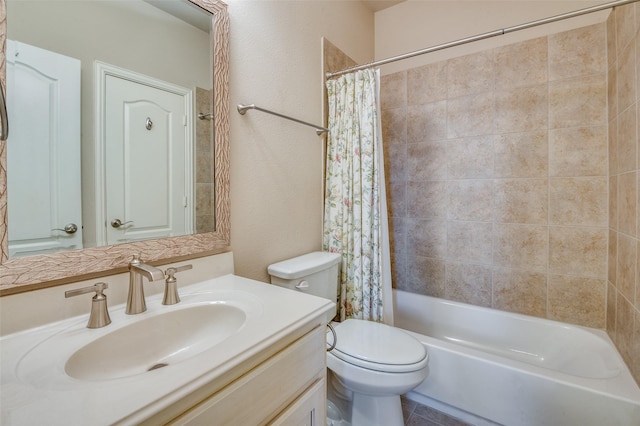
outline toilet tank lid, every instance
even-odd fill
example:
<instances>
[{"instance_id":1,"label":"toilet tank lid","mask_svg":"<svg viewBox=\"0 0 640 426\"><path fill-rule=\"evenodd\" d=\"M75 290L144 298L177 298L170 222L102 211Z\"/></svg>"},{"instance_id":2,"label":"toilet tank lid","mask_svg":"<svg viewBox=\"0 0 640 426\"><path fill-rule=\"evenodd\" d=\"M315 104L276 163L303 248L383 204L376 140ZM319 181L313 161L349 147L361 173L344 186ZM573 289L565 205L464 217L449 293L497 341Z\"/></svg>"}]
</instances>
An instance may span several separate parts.
<instances>
[{"instance_id":1,"label":"toilet tank lid","mask_svg":"<svg viewBox=\"0 0 640 426\"><path fill-rule=\"evenodd\" d=\"M341 262L341 255L337 253L321 252L314 252L279 262L268 266L268 274L284 279L295 279L303 277L331 267Z\"/></svg>"}]
</instances>

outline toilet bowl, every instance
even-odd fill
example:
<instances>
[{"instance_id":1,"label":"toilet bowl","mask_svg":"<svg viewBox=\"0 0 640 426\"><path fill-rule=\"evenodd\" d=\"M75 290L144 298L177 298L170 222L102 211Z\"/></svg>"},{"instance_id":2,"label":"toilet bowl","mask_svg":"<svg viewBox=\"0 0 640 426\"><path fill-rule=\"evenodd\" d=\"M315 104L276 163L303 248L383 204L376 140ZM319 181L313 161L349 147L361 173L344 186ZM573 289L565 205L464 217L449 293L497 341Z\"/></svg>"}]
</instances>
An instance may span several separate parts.
<instances>
[{"instance_id":1,"label":"toilet bowl","mask_svg":"<svg viewBox=\"0 0 640 426\"><path fill-rule=\"evenodd\" d=\"M352 392L351 421L352 426L368 425L375 426L403 426L403 421L400 395L412 390L426 378L428 373L428 355L424 346L416 339L401 330L380 323L351 319L334 326L337 340L335 348L327 354L327 367L334 373L334 377L343 387ZM328 342L332 343L331 336Z\"/></svg>"},{"instance_id":2,"label":"toilet bowl","mask_svg":"<svg viewBox=\"0 0 640 426\"><path fill-rule=\"evenodd\" d=\"M347 418L353 426L404 426L400 395L413 389L425 379L428 373L428 355L425 347L416 338L401 330L384 324L363 320L350 319L334 325L336 337L334 348L327 353L327 366L341 389L342 399L350 398ZM336 302L339 288L339 269L342 258L338 253L314 252L268 266L272 284L326 298ZM333 336L328 334L329 347L333 344ZM331 320L337 311L333 311L327 321ZM337 419L335 424L349 424Z\"/></svg>"}]
</instances>

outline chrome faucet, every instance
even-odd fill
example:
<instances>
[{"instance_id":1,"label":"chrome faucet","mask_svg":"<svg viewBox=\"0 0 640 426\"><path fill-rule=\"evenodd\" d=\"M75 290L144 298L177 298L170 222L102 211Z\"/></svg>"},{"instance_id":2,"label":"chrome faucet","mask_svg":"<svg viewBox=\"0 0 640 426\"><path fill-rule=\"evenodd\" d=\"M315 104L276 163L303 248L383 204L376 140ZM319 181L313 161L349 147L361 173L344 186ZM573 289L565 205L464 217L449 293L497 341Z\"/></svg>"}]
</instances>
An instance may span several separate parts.
<instances>
[{"instance_id":1,"label":"chrome faucet","mask_svg":"<svg viewBox=\"0 0 640 426\"><path fill-rule=\"evenodd\" d=\"M164 272L160 269L146 264L140 259L140 255L133 255L133 258L129 264L130 277L129 288L125 314L137 314L146 311L146 305L143 286L143 277L145 277L151 282L163 279L165 278Z\"/></svg>"}]
</instances>

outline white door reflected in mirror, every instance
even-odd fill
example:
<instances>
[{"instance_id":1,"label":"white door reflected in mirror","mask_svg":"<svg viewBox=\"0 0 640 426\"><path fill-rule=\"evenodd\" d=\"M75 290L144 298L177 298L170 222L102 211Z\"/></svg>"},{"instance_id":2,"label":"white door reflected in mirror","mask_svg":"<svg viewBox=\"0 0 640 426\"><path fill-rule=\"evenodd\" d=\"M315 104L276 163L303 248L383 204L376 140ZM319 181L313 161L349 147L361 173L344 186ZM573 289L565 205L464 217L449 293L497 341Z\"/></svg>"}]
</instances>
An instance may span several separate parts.
<instances>
[{"instance_id":1,"label":"white door reflected in mirror","mask_svg":"<svg viewBox=\"0 0 640 426\"><path fill-rule=\"evenodd\" d=\"M112 245L125 242L190 234L193 230L193 219L191 174L193 169L192 158L192 109L190 108L192 93L189 89L179 87L138 74L113 69L104 77L104 120L100 126L100 133L105 135L105 165L104 170L105 220L96 222L104 229L105 240L101 243Z\"/></svg>"},{"instance_id":2,"label":"white door reflected in mirror","mask_svg":"<svg viewBox=\"0 0 640 426\"><path fill-rule=\"evenodd\" d=\"M9 256L13 257L82 248L82 227L80 165L80 60L12 40L7 40L7 97L9 118L12 125L12 131L7 145L9 242Z\"/></svg>"}]
</instances>

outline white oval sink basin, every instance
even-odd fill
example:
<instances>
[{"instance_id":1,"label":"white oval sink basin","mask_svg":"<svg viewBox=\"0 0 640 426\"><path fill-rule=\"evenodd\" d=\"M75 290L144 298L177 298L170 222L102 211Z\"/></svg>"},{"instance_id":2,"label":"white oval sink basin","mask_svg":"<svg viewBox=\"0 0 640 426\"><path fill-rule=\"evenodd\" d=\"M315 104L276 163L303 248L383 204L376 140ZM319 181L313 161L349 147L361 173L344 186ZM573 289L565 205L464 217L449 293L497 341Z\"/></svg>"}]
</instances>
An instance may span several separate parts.
<instances>
[{"instance_id":1,"label":"white oval sink basin","mask_svg":"<svg viewBox=\"0 0 640 426\"><path fill-rule=\"evenodd\" d=\"M92 381L109 380L137 375L182 362L218 344L239 330L245 322L247 317L243 309L223 303L209 303L189 306L183 309L172 310L137 321L97 338L79 349L68 358L65 367L66 373L73 378Z\"/></svg>"}]
</instances>

